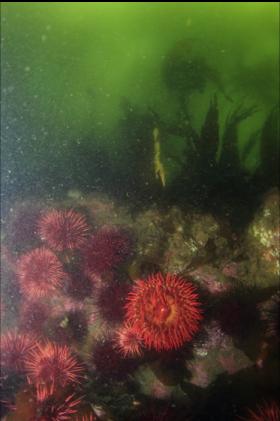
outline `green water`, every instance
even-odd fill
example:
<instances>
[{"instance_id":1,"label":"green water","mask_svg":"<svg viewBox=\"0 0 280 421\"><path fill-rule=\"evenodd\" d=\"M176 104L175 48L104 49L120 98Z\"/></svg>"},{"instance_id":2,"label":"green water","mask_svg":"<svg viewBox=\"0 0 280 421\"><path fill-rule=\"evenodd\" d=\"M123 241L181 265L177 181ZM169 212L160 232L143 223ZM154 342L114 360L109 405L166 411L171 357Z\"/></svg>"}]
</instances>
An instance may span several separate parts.
<instances>
[{"instance_id":1,"label":"green water","mask_svg":"<svg viewBox=\"0 0 280 421\"><path fill-rule=\"evenodd\" d=\"M92 143L101 144L113 165L116 153L123 153L123 141L118 134L118 123L123 115L122 103L124 99L144 111L150 107L167 119L172 119L178 112L176 101L162 81L162 65L169 51L176 42L187 39L191 48L191 53L202 57L218 76L227 94L234 102L258 106L258 111L240 127L239 143L241 151L250 134L260 128L266 114L278 99L278 43L279 5L275 3L237 3L233 4L213 3L86 3L18 3L2 4L2 47L3 135L9 144L4 146L4 161L9 158L9 164L4 164L3 181L21 185L24 179L24 188L36 177L44 178L44 171L51 172L48 177L59 178L60 183L71 187L68 179L72 175L65 168L64 177L59 166L69 167L73 158L70 151L81 143L84 149L91 153ZM209 103L209 97L218 91L220 110L220 130L222 130L226 115L232 108L232 103L226 100L215 84L208 83L202 93L194 91L190 101L193 127L200 128ZM181 150L180 140L165 139L165 160L172 150ZM251 169L256 167L259 158L257 142L245 164Z\"/></svg>"}]
</instances>

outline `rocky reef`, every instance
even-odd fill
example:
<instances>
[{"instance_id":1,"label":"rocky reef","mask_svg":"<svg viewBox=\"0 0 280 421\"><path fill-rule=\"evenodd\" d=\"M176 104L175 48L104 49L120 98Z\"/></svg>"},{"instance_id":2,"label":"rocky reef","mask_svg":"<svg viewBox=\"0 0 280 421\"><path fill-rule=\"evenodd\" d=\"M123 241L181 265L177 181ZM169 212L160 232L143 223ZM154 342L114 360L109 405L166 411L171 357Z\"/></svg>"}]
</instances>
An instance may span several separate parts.
<instances>
[{"instance_id":1,"label":"rocky reef","mask_svg":"<svg viewBox=\"0 0 280 421\"><path fill-rule=\"evenodd\" d=\"M29 421L34 413L44 419L54 411L65 419L143 420L155 412L172 413L172 419L205 419L210 407L214 418L233 419L253 406L250 388L255 387L262 399L274 399L278 382L278 334L277 319L279 314L278 283L279 192L275 189L263 196L262 202L243 232L236 232L228 220L194 207L159 206L155 203L148 208L136 210L104 195L72 192L63 200L29 201L15 203L4 222L2 254L2 293L1 302L2 324L1 353L1 395L3 417L9 420ZM223 397L222 407L214 403L218 395ZM193 313L199 300L200 313ZM261 386L265 381L266 389Z\"/></svg>"}]
</instances>

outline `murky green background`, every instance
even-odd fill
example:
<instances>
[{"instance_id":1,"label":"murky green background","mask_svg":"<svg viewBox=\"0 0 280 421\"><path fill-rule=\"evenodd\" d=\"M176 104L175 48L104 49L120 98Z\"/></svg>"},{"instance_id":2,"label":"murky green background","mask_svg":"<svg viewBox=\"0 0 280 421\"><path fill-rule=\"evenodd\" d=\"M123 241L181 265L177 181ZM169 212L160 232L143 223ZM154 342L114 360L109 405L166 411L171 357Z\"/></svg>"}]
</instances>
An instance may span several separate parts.
<instances>
[{"instance_id":1,"label":"murky green background","mask_svg":"<svg viewBox=\"0 0 280 421\"><path fill-rule=\"evenodd\" d=\"M123 114L121 104L124 99L144 110L150 107L169 119L179 111L172 97L162 82L162 63L172 45L182 39L187 39L196 55L201 55L221 78L225 91L234 101L257 106L259 111L241 126L239 140L242 148L252 130L258 130L262 124L266 113L278 99L278 19L279 5L275 3L171 3L60 3L3 3L2 5L2 107L3 165L2 176L4 193L20 192L34 186L34 179L41 180L41 187L48 181L48 188L83 188L75 178L71 164L75 158L75 147L80 144L92 157L93 162L97 159L93 151L93 145L104 144L112 166L118 161L118 153L122 154L122 141L118 133L118 124ZM194 126L200 127L209 103L209 96L218 90L211 82L203 92L194 94L191 99L191 113ZM226 115L232 104L219 92L221 130ZM258 159L257 145L244 165L254 169ZM166 142L165 150L180 150L180 142Z\"/></svg>"}]
</instances>

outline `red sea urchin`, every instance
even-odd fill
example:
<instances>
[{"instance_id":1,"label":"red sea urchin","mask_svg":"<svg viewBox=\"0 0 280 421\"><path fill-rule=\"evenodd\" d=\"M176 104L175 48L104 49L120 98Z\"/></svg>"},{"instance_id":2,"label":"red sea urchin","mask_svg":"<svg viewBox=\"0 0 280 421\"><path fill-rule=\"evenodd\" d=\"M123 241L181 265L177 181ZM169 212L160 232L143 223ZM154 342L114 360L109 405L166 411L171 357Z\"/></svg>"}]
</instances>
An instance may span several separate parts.
<instances>
[{"instance_id":1,"label":"red sea urchin","mask_svg":"<svg viewBox=\"0 0 280 421\"><path fill-rule=\"evenodd\" d=\"M84 415L78 416L73 420L76 421L96 421L97 418L96 417L94 414L90 414L88 415Z\"/></svg>"},{"instance_id":2,"label":"red sea urchin","mask_svg":"<svg viewBox=\"0 0 280 421\"><path fill-rule=\"evenodd\" d=\"M43 344L39 344L37 348L32 352L26 364L28 379L29 383L36 385L42 395L42 389L50 390L50 394L53 389L57 387L61 388L71 383L79 383L83 373L83 367L72 354L68 346L61 346L50 342Z\"/></svg>"},{"instance_id":3,"label":"red sea urchin","mask_svg":"<svg viewBox=\"0 0 280 421\"><path fill-rule=\"evenodd\" d=\"M132 359L129 360L122 358L118 350L114 339L108 336L107 338L104 338L94 343L92 350L92 356L91 363L96 371L97 375L98 376L108 381L108 378L112 378L123 379L133 370L135 370L136 365L136 361Z\"/></svg>"},{"instance_id":4,"label":"red sea urchin","mask_svg":"<svg viewBox=\"0 0 280 421\"><path fill-rule=\"evenodd\" d=\"M89 228L85 218L83 215L73 210L51 210L41 217L38 223L38 229L41 239L47 243L53 250L60 251L78 249L85 245L88 236Z\"/></svg>"},{"instance_id":5,"label":"red sea urchin","mask_svg":"<svg viewBox=\"0 0 280 421\"><path fill-rule=\"evenodd\" d=\"M116 337L116 347L124 357L140 357L142 354L142 342L137 331L134 327L127 323L125 323L124 326L117 330Z\"/></svg>"},{"instance_id":6,"label":"red sea urchin","mask_svg":"<svg viewBox=\"0 0 280 421\"><path fill-rule=\"evenodd\" d=\"M249 410L247 417L241 419L245 421L280 421L280 409L279 404L273 401L272 402L266 403L261 406L258 406L256 410L252 411L253 410Z\"/></svg>"},{"instance_id":7,"label":"red sea urchin","mask_svg":"<svg viewBox=\"0 0 280 421\"><path fill-rule=\"evenodd\" d=\"M105 322L113 324L122 321L124 317L124 305L128 294L130 290L130 285L127 284L124 279L119 280L113 279L110 281L108 281L95 289L95 301L97 308L97 316L101 317Z\"/></svg>"},{"instance_id":8,"label":"red sea urchin","mask_svg":"<svg viewBox=\"0 0 280 421\"><path fill-rule=\"evenodd\" d=\"M61 262L53 252L44 247L37 248L21 256L18 263L17 272L21 289L24 294L30 298L35 298L46 296L53 293L61 284L62 280L65 276Z\"/></svg>"},{"instance_id":9,"label":"red sea urchin","mask_svg":"<svg viewBox=\"0 0 280 421\"><path fill-rule=\"evenodd\" d=\"M185 342L190 341L199 328L199 322L202 317L200 306L195 288L190 282L186 282L182 277L176 275L168 274L165 277L160 273L150 276L146 280L138 280L128 296L128 301L126 305L126 319L138 332L145 345L149 348L153 348L159 351L179 348Z\"/></svg>"},{"instance_id":10,"label":"red sea urchin","mask_svg":"<svg viewBox=\"0 0 280 421\"><path fill-rule=\"evenodd\" d=\"M79 406L81 402L81 398L75 398L74 394L70 394L72 395L67 396L62 400L57 402L57 399L52 396L41 402L38 406L36 419L31 421L64 421L68 420L73 419L72 416L77 413L77 406Z\"/></svg>"},{"instance_id":11,"label":"red sea urchin","mask_svg":"<svg viewBox=\"0 0 280 421\"><path fill-rule=\"evenodd\" d=\"M28 334L17 333L16 331L12 331L1 335L0 351L1 361L1 369L9 371L13 371L18 372L24 371L25 367L25 361L29 356L32 351L36 346L36 342L35 337Z\"/></svg>"},{"instance_id":12,"label":"red sea urchin","mask_svg":"<svg viewBox=\"0 0 280 421\"><path fill-rule=\"evenodd\" d=\"M46 304L43 303L39 300L27 300L22 304L19 315L20 315L19 322L19 326L21 331L26 332L32 332L36 334L41 335L47 320L50 313L50 307Z\"/></svg>"},{"instance_id":13,"label":"red sea urchin","mask_svg":"<svg viewBox=\"0 0 280 421\"><path fill-rule=\"evenodd\" d=\"M125 230L115 227L103 226L96 234L92 236L84 250L84 256L86 273L90 275L101 274L107 271L114 269L128 257L131 251L132 242L128 234Z\"/></svg>"}]
</instances>

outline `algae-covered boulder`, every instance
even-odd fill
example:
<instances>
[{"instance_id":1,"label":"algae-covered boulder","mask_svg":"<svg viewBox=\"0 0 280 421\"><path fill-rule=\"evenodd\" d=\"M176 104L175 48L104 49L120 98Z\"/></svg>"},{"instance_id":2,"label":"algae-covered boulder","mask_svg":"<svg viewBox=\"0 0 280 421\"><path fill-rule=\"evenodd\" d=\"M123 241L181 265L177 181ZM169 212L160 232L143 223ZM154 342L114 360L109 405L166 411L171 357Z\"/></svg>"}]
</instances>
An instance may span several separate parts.
<instances>
[{"instance_id":1,"label":"algae-covered boulder","mask_svg":"<svg viewBox=\"0 0 280 421\"><path fill-rule=\"evenodd\" d=\"M222 225L211 215L198 212L194 210L184 213L176 208L172 208L168 215L169 220L172 227L168 236L164 260L164 265L163 270L167 272L177 273L181 273L199 266L203 263L215 261L217 263L230 254L229 241L223 231Z\"/></svg>"},{"instance_id":2,"label":"algae-covered boulder","mask_svg":"<svg viewBox=\"0 0 280 421\"><path fill-rule=\"evenodd\" d=\"M279 215L279 207L280 201L279 192L277 189L273 189L265 196L261 205L247 229L245 241L245 247L249 260L249 274L248 279L259 287L264 288L279 285L280 267L279 257L280 259L279 242L280 238Z\"/></svg>"},{"instance_id":3,"label":"algae-covered boulder","mask_svg":"<svg viewBox=\"0 0 280 421\"><path fill-rule=\"evenodd\" d=\"M253 363L246 355L246 354L235 346L232 338L223 332L216 321L211 321L205 328L206 336L204 340L194 345L193 352L193 359L189 360L186 360L186 367L190 374L190 378L188 381L192 384L202 388L206 388L215 381L220 374L225 373L232 375L240 371L253 365Z\"/></svg>"},{"instance_id":4,"label":"algae-covered boulder","mask_svg":"<svg viewBox=\"0 0 280 421\"><path fill-rule=\"evenodd\" d=\"M169 400L171 399L175 401L186 401L187 395L183 391L179 383L180 382L170 382L162 377L159 372L159 369L155 370L152 364L144 363L138 369L134 374L133 378L135 382L139 388L142 394L151 397L161 400ZM162 367L163 372L165 367Z\"/></svg>"},{"instance_id":5,"label":"algae-covered boulder","mask_svg":"<svg viewBox=\"0 0 280 421\"><path fill-rule=\"evenodd\" d=\"M166 245L166 240L167 236L165 224L165 214L155 207L151 207L138 213L135 218L133 228L137 242L135 255L135 259L129 270L130 277L133 279L150 274L150 272L157 272L160 268L160 264Z\"/></svg>"}]
</instances>

